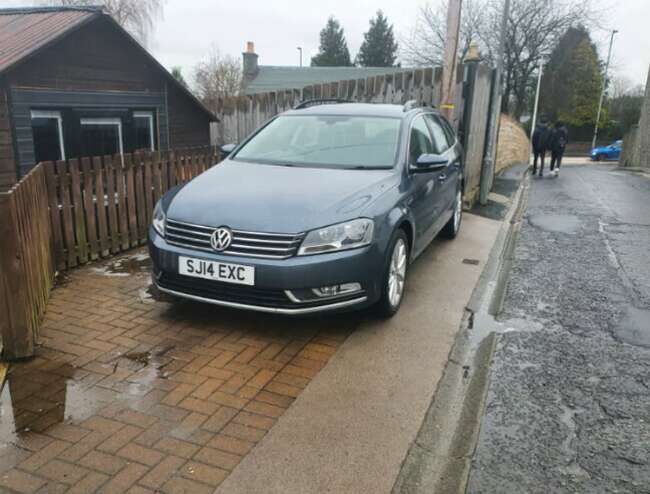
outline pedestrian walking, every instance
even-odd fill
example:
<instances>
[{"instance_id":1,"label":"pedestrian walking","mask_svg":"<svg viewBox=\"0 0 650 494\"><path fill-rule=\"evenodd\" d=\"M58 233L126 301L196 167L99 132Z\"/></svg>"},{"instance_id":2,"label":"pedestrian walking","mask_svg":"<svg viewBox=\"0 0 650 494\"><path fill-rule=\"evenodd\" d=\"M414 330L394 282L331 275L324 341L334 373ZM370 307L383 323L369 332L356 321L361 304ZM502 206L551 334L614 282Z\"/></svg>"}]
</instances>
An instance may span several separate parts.
<instances>
[{"instance_id":1,"label":"pedestrian walking","mask_svg":"<svg viewBox=\"0 0 650 494\"><path fill-rule=\"evenodd\" d=\"M534 157L532 174L535 176L537 172L537 168L538 158L540 161L540 168L539 177L543 176L544 165L546 152L549 148L549 143L551 135L551 130L548 126L546 120L542 118L536 127L532 137L532 144Z\"/></svg>"},{"instance_id":2,"label":"pedestrian walking","mask_svg":"<svg viewBox=\"0 0 650 494\"><path fill-rule=\"evenodd\" d=\"M553 130L551 138L551 161L550 166L551 174L552 174L558 177L563 155L568 142L568 129L562 121L557 121Z\"/></svg>"}]
</instances>

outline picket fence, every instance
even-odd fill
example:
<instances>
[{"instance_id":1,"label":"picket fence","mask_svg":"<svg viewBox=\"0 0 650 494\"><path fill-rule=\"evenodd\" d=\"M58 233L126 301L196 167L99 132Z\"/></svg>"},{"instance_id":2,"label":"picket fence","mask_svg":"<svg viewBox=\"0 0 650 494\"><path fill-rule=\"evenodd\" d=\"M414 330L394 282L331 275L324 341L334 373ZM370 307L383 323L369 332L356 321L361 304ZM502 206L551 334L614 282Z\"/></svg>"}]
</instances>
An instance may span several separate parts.
<instances>
[{"instance_id":1,"label":"picket fence","mask_svg":"<svg viewBox=\"0 0 650 494\"><path fill-rule=\"evenodd\" d=\"M155 204L166 191L193 178L218 162L220 156L216 146L164 152L142 153L75 159L40 163L10 190L0 194L0 305L0 331L3 347L3 357L11 359L31 356L56 272L77 266L99 258L111 256L145 243Z\"/></svg>"}]
</instances>

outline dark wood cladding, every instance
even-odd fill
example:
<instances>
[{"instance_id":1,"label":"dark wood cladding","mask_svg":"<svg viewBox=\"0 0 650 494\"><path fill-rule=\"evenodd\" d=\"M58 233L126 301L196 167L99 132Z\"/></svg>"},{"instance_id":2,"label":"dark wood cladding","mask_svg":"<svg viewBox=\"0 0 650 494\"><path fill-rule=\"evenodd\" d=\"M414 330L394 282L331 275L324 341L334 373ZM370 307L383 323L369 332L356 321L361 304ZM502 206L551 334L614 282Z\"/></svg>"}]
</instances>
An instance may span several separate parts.
<instances>
[{"instance_id":1,"label":"dark wood cladding","mask_svg":"<svg viewBox=\"0 0 650 494\"><path fill-rule=\"evenodd\" d=\"M210 144L209 124L212 117L199 103L176 84L146 52L107 16L99 17L73 29L63 38L38 52L7 71L0 78L0 189L16 182L18 168L24 173L35 165L29 113L30 109L84 108L113 109L118 107L131 110L150 109L156 113L157 139L160 150L206 146ZM16 102L10 99L16 94Z\"/></svg>"},{"instance_id":2,"label":"dark wood cladding","mask_svg":"<svg viewBox=\"0 0 650 494\"><path fill-rule=\"evenodd\" d=\"M12 128L9 113L8 96L0 82L0 191L6 190L16 183L17 180L15 159L13 147Z\"/></svg>"},{"instance_id":3,"label":"dark wood cladding","mask_svg":"<svg viewBox=\"0 0 650 494\"><path fill-rule=\"evenodd\" d=\"M71 33L60 41L45 49L10 72L6 78L10 86L71 90L148 91L160 92L164 90L165 79L158 68L133 45L133 41L128 38L106 18L99 18Z\"/></svg>"},{"instance_id":4,"label":"dark wood cladding","mask_svg":"<svg viewBox=\"0 0 650 494\"><path fill-rule=\"evenodd\" d=\"M210 142L209 122L204 113L197 111L195 105L190 105L188 96L174 85L168 83L167 101L168 99L168 115L170 148L175 149L186 147L191 147L204 146Z\"/></svg>"}]
</instances>

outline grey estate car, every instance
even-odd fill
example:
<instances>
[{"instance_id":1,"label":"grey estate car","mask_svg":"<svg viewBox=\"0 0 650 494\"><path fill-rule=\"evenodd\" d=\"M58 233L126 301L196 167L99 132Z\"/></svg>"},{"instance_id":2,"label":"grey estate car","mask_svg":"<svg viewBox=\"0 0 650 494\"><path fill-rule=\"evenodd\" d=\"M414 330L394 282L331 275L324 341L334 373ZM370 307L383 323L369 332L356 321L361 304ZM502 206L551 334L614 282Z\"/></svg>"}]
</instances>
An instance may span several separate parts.
<instances>
[{"instance_id":1,"label":"grey estate car","mask_svg":"<svg viewBox=\"0 0 650 494\"><path fill-rule=\"evenodd\" d=\"M363 104L342 102L309 101L270 120L230 152L226 159L186 184L169 191L157 204L149 234L149 247L153 265L153 279L159 291L171 295L224 306L284 314L298 314L375 306L386 317L398 311L403 297L408 264L419 255L439 232L452 239L458 233L462 215L463 151L451 126L436 110L412 105Z\"/></svg>"}]
</instances>

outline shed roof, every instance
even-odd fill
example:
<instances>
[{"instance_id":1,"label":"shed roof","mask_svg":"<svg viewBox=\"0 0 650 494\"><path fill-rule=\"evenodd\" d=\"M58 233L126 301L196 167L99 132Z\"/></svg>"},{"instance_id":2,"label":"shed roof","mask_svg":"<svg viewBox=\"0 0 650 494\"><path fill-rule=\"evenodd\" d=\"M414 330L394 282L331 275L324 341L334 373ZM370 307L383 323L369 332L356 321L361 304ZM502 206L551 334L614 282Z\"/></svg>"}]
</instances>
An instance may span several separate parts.
<instances>
[{"instance_id":1,"label":"shed roof","mask_svg":"<svg viewBox=\"0 0 650 494\"><path fill-rule=\"evenodd\" d=\"M185 87L181 84L141 45L126 31L109 16L104 13L101 6L71 7L37 7L0 9L0 75L57 41L89 22L101 18L107 18L118 29L134 43L134 48L139 50L147 57L162 71L164 76L184 93L203 111L207 114L212 121L217 121L216 116Z\"/></svg>"},{"instance_id":2,"label":"shed roof","mask_svg":"<svg viewBox=\"0 0 650 494\"><path fill-rule=\"evenodd\" d=\"M249 82L245 89L246 94L251 94L288 89L299 89L309 85L364 78L389 74L406 70L400 67L303 67L281 66L270 66L260 65L256 77Z\"/></svg>"},{"instance_id":3,"label":"shed roof","mask_svg":"<svg viewBox=\"0 0 650 494\"><path fill-rule=\"evenodd\" d=\"M65 35L70 30L78 27L95 17L101 15L101 9L97 7L55 8L49 7L37 7L33 8L22 8L0 9L0 74L50 43Z\"/></svg>"}]
</instances>

